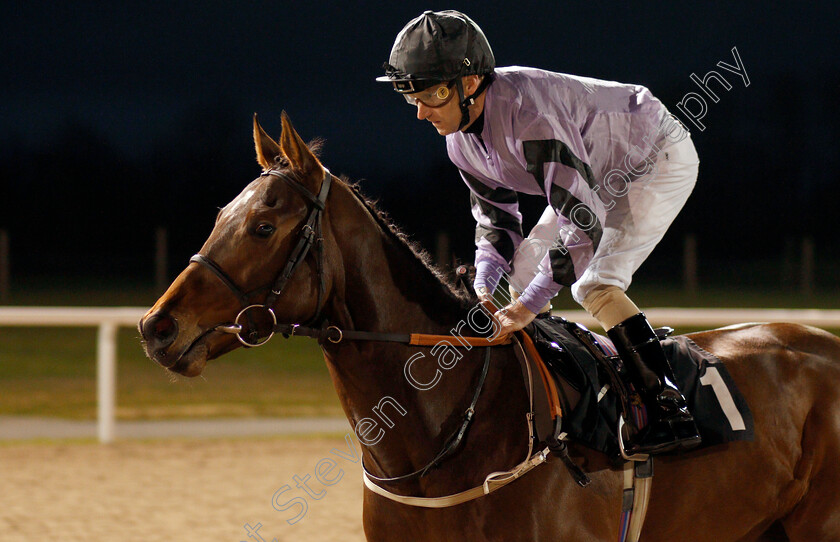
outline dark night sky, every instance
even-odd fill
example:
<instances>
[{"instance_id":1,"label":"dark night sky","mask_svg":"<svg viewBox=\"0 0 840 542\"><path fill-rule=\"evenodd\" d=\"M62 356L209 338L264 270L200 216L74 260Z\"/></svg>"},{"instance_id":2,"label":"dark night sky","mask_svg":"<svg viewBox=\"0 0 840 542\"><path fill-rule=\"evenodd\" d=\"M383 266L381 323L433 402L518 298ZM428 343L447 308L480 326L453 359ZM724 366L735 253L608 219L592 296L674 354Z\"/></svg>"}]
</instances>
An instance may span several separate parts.
<instances>
[{"instance_id":1,"label":"dark night sky","mask_svg":"<svg viewBox=\"0 0 840 542\"><path fill-rule=\"evenodd\" d=\"M737 47L752 83L748 88L732 73L733 89L709 106L705 132L693 131L701 159L701 183L675 227L678 231L702 231L714 216L709 240L743 230L747 244L789 232L819 235L838 222L829 213L837 198L840 77L839 9L836 2L790 3L758 2L456 2L444 6L408 1L388 3L266 2L96 2L58 3L16 1L0 6L0 166L5 195L0 226L11 231L19 270L44 266L52 254L88 249L100 255L110 250L128 269L152 253L144 246L155 224L170 225L176 259L197 248L208 232L215 212L257 173L250 132L253 111L271 135L279 135L280 111L286 109L304 139L320 136L327 140L322 160L335 172L365 179L362 186L428 247L432 238L424 224L438 219L442 230L456 213L454 246L460 250L472 240L466 190L446 165L444 142L429 125L415 120L413 109L375 79L400 27L425 9L459 9L470 15L486 32L500 65L517 64L646 85L673 111L683 94L697 90L688 75L703 75L722 60L733 64L731 49ZM443 190L454 203L438 203ZM34 246L30 237L44 235Z\"/></svg>"}]
</instances>

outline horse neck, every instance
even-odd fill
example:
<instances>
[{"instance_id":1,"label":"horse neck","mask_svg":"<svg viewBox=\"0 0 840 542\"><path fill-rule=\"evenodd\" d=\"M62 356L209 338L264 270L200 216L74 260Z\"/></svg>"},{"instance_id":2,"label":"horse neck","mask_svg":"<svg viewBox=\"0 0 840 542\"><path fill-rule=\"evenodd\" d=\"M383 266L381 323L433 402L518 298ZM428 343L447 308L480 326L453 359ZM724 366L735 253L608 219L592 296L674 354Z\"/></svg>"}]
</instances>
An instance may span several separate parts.
<instances>
[{"instance_id":1,"label":"horse neck","mask_svg":"<svg viewBox=\"0 0 840 542\"><path fill-rule=\"evenodd\" d=\"M457 426L475 391L486 348L457 349L457 363L445 371L429 348L418 348L396 343L358 341L325 347L325 357L344 410L353 426L365 422L369 435L383 435L376 443L362 447L365 464L376 474L390 476L405 474L423 466L442 448L443 442ZM367 208L343 185L331 207L330 228L338 252L327 257L334 264L333 291L326 313L332 324L348 329L395 333L423 333L451 335L451 330L467 318L468 308L448 292L443 284L392 234L383 230ZM473 447L482 441L475 426L491 423L485 434L493 433L487 447L508 448L516 457L524 453L513 440L525 446L524 394L509 393L521 376L511 348L494 350L493 366L482 391L483 411L471 430ZM485 458L473 453L468 464L461 459L472 455L466 452L447 462L446 468L458 468L461 475L437 483L436 490L447 491L447 484L457 486L475 469L483 470ZM406 363L417 355L423 357L413 365L417 375L429 383L440 373L437 383L428 389L421 389L410 384L405 374ZM497 429L511 426L517 427L501 435ZM473 335L468 326L462 326L462 335ZM497 456L492 464L496 469L501 459ZM492 414L487 409L487 403L493 403Z\"/></svg>"},{"instance_id":2,"label":"horse neck","mask_svg":"<svg viewBox=\"0 0 840 542\"><path fill-rule=\"evenodd\" d=\"M336 201L328 205L329 219L338 252L333 259L341 262L332 303L333 320L348 327L367 331L435 333L446 333L451 325L464 316L468 307L449 290L403 241L390 231L386 231L348 187L342 184L336 192Z\"/></svg>"}]
</instances>

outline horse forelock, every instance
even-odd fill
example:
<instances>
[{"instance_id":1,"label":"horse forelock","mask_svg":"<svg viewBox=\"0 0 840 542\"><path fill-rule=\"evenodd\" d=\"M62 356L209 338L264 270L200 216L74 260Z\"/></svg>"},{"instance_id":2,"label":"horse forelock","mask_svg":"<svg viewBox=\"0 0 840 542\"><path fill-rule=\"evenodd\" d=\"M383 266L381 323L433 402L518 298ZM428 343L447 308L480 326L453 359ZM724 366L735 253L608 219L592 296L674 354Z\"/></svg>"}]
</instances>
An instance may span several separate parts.
<instances>
[{"instance_id":1,"label":"horse forelock","mask_svg":"<svg viewBox=\"0 0 840 542\"><path fill-rule=\"evenodd\" d=\"M292 163L286 155L282 154L279 154L273 158L272 165L270 169L285 170L300 180L303 173L296 165ZM321 138L314 138L305 145L315 158L320 159L321 153L325 144L325 140Z\"/></svg>"},{"instance_id":2,"label":"horse forelock","mask_svg":"<svg viewBox=\"0 0 840 542\"><path fill-rule=\"evenodd\" d=\"M322 150L326 143L324 139L320 138L315 138L310 140L306 145L309 150L314 156L320 160Z\"/></svg>"},{"instance_id":3,"label":"horse forelock","mask_svg":"<svg viewBox=\"0 0 840 542\"><path fill-rule=\"evenodd\" d=\"M220 209L217 224L221 217L227 222L235 221L239 218L244 218L249 210L256 204L260 203L268 207L274 207L278 197L285 187L286 181L273 176L263 174L252 181L232 200ZM309 174L294 166L284 154L276 156L270 169L278 171L288 178L302 184L307 182ZM314 140L308 144L311 150L320 151L322 144L322 140Z\"/></svg>"}]
</instances>

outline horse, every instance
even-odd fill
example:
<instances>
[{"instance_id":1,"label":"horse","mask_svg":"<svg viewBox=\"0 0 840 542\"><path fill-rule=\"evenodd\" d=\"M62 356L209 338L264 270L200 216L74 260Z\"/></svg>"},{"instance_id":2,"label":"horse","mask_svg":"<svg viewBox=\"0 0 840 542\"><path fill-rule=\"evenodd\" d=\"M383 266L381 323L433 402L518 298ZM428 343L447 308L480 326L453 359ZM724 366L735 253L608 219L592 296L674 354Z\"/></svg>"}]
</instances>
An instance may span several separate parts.
<instances>
[{"instance_id":1,"label":"horse","mask_svg":"<svg viewBox=\"0 0 840 542\"><path fill-rule=\"evenodd\" d=\"M273 140L254 117L254 143L262 173L218 213L214 228L200 251L138 323L146 355L170 371L189 376L199 375L209 361L243 345L259 345L275 323L293 333L301 322L339 331L320 341L327 367L346 416L362 442L362 464L375 478L394 478L426 468L423 475L387 483L388 490L404 496L433 497L453 494L483 483L488 473L515 467L528 452L528 387L513 346L463 348L445 364L428 355L428 347L383 340L356 340L347 333L451 335L478 300L458 289L353 183L331 175L319 161L316 150L305 144L284 112L280 139ZM755 440L720 445L680 455L656 457L656 475L642 537L647 542L684 541L708 542L788 540L794 542L840 540L840 339L820 329L789 323L749 323L688 335L698 345L722 360L753 410ZM581 489L562 462L552 458L499 490L456 506L429 508L401 504L364 488L363 527L368 541L606 541L618 539L623 471L601 454L571 442L571 457L592 481ZM457 450L435 464L429 465L460 425L465 408L475 396L472 423Z\"/></svg>"}]
</instances>

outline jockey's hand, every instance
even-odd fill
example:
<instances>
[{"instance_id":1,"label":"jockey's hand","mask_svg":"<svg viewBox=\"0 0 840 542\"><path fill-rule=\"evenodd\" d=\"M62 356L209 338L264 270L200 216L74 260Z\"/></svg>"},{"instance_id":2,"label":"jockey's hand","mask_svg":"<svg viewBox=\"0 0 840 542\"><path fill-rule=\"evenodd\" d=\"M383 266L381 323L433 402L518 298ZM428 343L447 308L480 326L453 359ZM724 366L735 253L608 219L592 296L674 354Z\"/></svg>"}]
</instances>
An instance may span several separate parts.
<instances>
[{"instance_id":1,"label":"jockey's hand","mask_svg":"<svg viewBox=\"0 0 840 542\"><path fill-rule=\"evenodd\" d=\"M498 306L494 300L493 294L492 296L485 287L476 287L476 293L479 301L489 315L493 315L499 310Z\"/></svg>"},{"instance_id":2,"label":"jockey's hand","mask_svg":"<svg viewBox=\"0 0 840 542\"><path fill-rule=\"evenodd\" d=\"M500 322L501 326L499 337L501 337L522 329L530 323L536 318L536 314L527 309L521 302L517 300L495 313L494 317Z\"/></svg>"}]
</instances>

